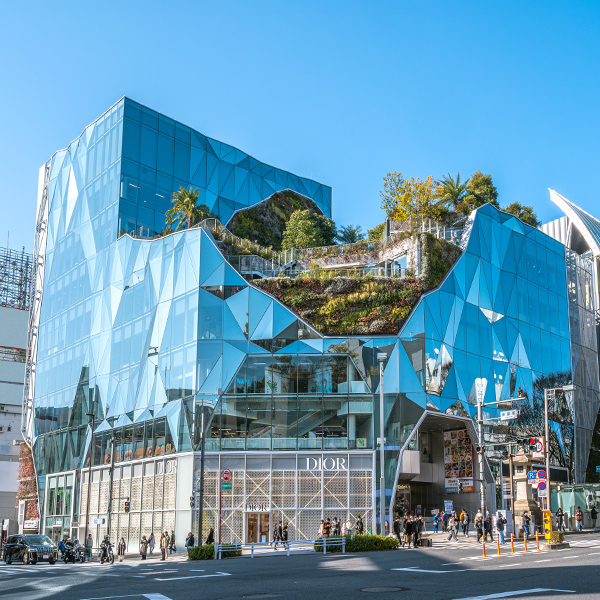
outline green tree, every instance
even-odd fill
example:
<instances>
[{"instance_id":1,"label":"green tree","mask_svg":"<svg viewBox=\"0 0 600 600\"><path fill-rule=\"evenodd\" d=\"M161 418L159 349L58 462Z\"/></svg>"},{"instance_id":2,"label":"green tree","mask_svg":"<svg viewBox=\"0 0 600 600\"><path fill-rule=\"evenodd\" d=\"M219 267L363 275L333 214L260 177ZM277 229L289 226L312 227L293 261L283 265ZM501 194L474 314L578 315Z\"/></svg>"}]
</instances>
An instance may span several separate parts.
<instances>
[{"instance_id":1,"label":"green tree","mask_svg":"<svg viewBox=\"0 0 600 600\"><path fill-rule=\"evenodd\" d=\"M542 224L538 219L536 214L533 209L533 207L528 205L523 205L517 201L516 201L503 208L503 210L517 217L525 223L534 227L538 227Z\"/></svg>"},{"instance_id":2,"label":"green tree","mask_svg":"<svg viewBox=\"0 0 600 600\"><path fill-rule=\"evenodd\" d=\"M437 201L437 188L433 180L433 176L429 175L426 179L412 178L403 181L399 187L395 200L394 210L390 216L396 220L403 221L410 217L415 218L428 218L436 220L440 220L444 211Z\"/></svg>"},{"instance_id":3,"label":"green tree","mask_svg":"<svg viewBox=\"0 0 600 600\"><path fill-rule=\"evenodd\" d=\"M287 249L298 248L296 249L317 247L331 245L334 243L337 232L333 220L327 218L322 215L312 212L308 209L295 211L291 216L284 229L282 248Z\"/></svg>"},{"instance_id":4,"label":"green tree","mask_svg":"<svg viewBox=\"0 0 600 600\"><path fill-rule=\"evenodd\" d=\"M385 226L385 223L381 223L373 228L368 230L368 239L371 241L378 241L383 239L383 234Z\"/></svg>"},{"instance_id":5,"label":"green tree","mask_svg":"<svg viewBox=\"0 0 600 600\"><path fill-rule=\"evenodd\" d=\"M380 192L381 200L381 208L385 210L388 217L393 217L396 208L398 192L404 182L404 178L400 172L393 172L387 174L384 178L383 190Z\"/></svg>"},{"instance_id":6,"label":"green tree","mask_svg":"<svg viewBox=\"0 0 600 600\"><path fill-rule=\"evenodd\" d=\"M449 173L442 178L442 179L435 182L437 187L436 194L439 200L440 205L450 208L455 211L463 199L467 194L467 187L470 181L469 179L461 183L461 174L459 170L456 179Z\"/></svg>"},{"instance_id":7,"label":"green tree","mask_svg":"<svg viewBox=\"0 0 600 600\"><path fill-rule=\"evenodd\" d=\"M457 207L458 212L466 214L470 214L472 210L485 204L490 203L497 207L500 207L497 201L498 195L497 189L493 183L491 174L483 174L480 170L472 174L468 183L467 192Z\"/></svg>"},{"instance_id":8,"label":"green tree","mask_svg":"<svg viewBox=\"0 0 600 600\"><path fill-rule=\"evenodd\" d=\"M344 244L355 243L360 240L364 239L365 235L362 231L362 227L359 225L349 225L341 227L338 233L337 238L340 244Z\"/></svg>"}]
</instances>

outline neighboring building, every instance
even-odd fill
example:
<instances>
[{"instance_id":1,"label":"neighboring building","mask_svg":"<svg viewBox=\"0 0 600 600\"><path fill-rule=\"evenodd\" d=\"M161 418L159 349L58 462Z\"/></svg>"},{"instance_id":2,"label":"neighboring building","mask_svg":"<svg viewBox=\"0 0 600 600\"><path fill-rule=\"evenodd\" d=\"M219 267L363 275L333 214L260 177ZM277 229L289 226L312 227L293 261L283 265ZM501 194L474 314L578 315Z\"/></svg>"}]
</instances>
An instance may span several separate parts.
<instances>
[{"instance_id":1,"label":"neighboring building","mask_svg":"<svg viewBox=\"0 0 600 600\"><path fill-rule=\"evenodd\" d=\"M473 213L460 234L431 227L412 243L404 239L412 233L393 234L381 243L293 253L294 267L276 257L254 261L251 277L280 270L297 276L252 284L233 267L236 239L221 228L200 227L146 240L162 228L166 199L181 185L199 186L207 204L227 223L234 210L258 203L285 188L312 199L327 217L331 214L331 191L327 187L272 168L124 98L56 155L41 169L36 246L36 295L32 310L30 348L24 422L34 450L44 534L84 537L86 522L94 536L124 537L135 546L142 535L172 529L183 540L199 513L189 505L199 485L201 430L205 430L204 531L215 526L223 540L259 541L278 520L289 522L289 538L314 538L321 518L363 519L367 530L376 526L378 506L379 354L385 354L384 380L387 507L426 511L443 506L444 499L473 510L478 504L474 417L478 398L487 402L513 398L520 387L526 394L521 409L530 409L539 425L539 398L547 382L565 384L580 377L579 346L596 358L595 337L586 335L594 305L579 288L568 297L567 280L584 281L590 262L569 259L564 245L487 204ZM581 395L553 419L553 462L581 479L589 449L574 449ZM321 275L333 266L372 272L373 279L333 279L323 292L328 306L308 307L319 296L305 270L316 265ZM598 400L597 358L579 393L592 404ZM320 331L351 321L354 335L325 335ZM494 477L486 464L485 473L490 510L495 508ZM93 443L87 415L94 412ZM375 278L390 271L407 277ZM328 314L327 327L319 326L321 315ZM390 304L370 308L383 297Z\"/></svg>"},{"instance_id":2,"label":"neighboring building","mask_svg":"<svg viewBox=\"0 0 600 600\"><path fill-rule=\"evenodd\" d=\"M0 247L0 522L4 531L11 533L17 530L17 513L16 504L18 485L20 431L26 356L32 262L31 254Z\"/></svg>"}]
</instances>

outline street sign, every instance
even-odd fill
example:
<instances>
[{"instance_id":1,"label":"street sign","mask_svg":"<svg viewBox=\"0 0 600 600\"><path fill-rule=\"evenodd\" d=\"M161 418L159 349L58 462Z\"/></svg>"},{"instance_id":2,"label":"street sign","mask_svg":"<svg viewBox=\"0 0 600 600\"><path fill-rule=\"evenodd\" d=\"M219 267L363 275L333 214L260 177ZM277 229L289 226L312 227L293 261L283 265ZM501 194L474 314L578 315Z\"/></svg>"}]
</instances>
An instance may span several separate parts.
<instances>
[{"instance_id":1,"label":"street sign","mask_svg":"<svg viewBox=\"0 0 600 600\"><path fill-rule=\"evenodd\" d=\"M547 495L547 490L543 490L538 488L538 497L546 497Z\"/></svg>"},{"instance_id":2,"label":"street sign","mask_svg":"<svg viewBox=\"0 0 600 600\"><path fill-rule=\"evenodd\" d=\"M546 471L544 470L539 470L537 473L537 478L540 479L545 479L546 477Z\"/></svg>"},{"instance_id":3,"label":"street sign","mask_svg":"<svg viewBox=\"0 0 600 600\"><path fill-rule=\"evenodd\" d=\"M533 470L532 470L527 473L528 479L533 480L537 478L537 472Z\"/></svg>"},{"instance_id":4,"label":"street sign","mask_svg":"<svg viewBox=\"0 0 600 600\"><path fill-rule=\"evenodd\" d=\"M545 455L545 447L544 438L542 437L537 437L536 440L536 445L535 450L532 454L533 459L534 458L543 458Z\"/></svg>"},{"instance_id":5,"label":"street sign","mask_svg":"<svg viewBox=\"0 0 600 600\"><path fill-rule=\"evenodd\" d=\"M600 473L600 466L596 466L596 472Z\"/></svg>"},{"instance_id":6,"label":"street sign","mask_svg":"<svg viewBox=\"0 0 600 600\"><path fill-rule=\"evenodd\" d=\"M504 421L517 419L519 416L519 411L515 409L513 410L501 411L500 414L500 420Z\"/></svg>"},{"instance_id":7,"label":"street sign","mask_svg":"<svg viewBox=\"0 0 600 600\"><path fill-rule=\"evenodd\" d=\"M104 524L105 520L104 518L98 518L94 519L94 524L96 525L100 525Z\"/></svg>"},{"instance_id":8,"label":"street sign","mask_svg":"<svg viewBox=\"0 0 600 600\"><path fill-rule=\"evenodd\" d=\"M544 481L540 481L538 484L538 490L542 490L542 491L546 490L547 486L545 482Z\"/></svg>"},{"instance_id":9,"label":"street sign","mask_svg":"<svg viewBox=\"0 0 600 600\"><path fill-rule=\"evenodd\" d=\"M231 470L227 469L223 469L221 473L221 480L224 482L230 482L232 479L232 474Z\"/></svg>"},{"instance_id":10,"label":"street sign","mask_svg":"<svg viewBox=\"0 0 600 600\"><path fill-rule=\"evenodd\" d=\"M224 490L231 490L232 488L232 483L231 481L227 482L225 481L221 481L221 489Z\"/></svg>"}]
</instances>

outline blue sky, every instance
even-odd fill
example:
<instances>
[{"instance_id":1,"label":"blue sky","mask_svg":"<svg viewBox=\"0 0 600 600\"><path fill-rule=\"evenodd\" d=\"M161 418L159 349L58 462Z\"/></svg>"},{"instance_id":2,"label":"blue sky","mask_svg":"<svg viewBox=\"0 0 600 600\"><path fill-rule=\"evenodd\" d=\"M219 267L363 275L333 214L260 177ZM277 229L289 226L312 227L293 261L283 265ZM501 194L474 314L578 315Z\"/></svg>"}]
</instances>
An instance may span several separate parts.
<instances>
[{"instance_id":1,"label":"blue sky","mask_svg":"<svg viewBox=\"0 0 600 600\"><path fill-rule=\"evenodd\" d=\"M549 199L548 186L599 217L597 193L600 129L600 3L576 1L505 2L399 1L393 2L313 1L291 2L109 1L101 2L5 2L0 5L2 73L0 111L1 247L10 231L10 247L32 251L38 169L56 150L64 147L123 94L281 168L332 185L335 222L371 227L383 220L379 196L383 177L389 170L420 177L479 170L492 174L502 206L516 200L533 205L542 221L562 216Z\"/></svg>"}]
</instances>

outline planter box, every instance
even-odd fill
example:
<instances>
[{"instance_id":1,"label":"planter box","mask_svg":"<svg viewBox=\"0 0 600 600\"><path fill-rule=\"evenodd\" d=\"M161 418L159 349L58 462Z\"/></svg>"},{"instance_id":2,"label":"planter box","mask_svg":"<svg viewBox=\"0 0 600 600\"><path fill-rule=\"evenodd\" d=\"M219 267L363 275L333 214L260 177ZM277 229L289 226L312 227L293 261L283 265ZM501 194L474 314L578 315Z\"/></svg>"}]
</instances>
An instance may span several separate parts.
<instances>
[{"instance_id":1,"label":"planter box","mask_svg":"<svg viewBox=\"0 0 600 600\"><path fill-rule=\"evenodd\" d=\"M561 549L570 548L570 544L566 542L561 543L547 544L546 545L547 549L550 550L557 550Z\"/></svg>"}]
</instances>

